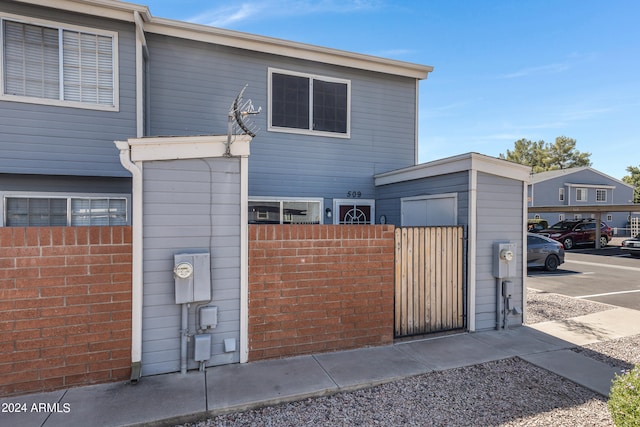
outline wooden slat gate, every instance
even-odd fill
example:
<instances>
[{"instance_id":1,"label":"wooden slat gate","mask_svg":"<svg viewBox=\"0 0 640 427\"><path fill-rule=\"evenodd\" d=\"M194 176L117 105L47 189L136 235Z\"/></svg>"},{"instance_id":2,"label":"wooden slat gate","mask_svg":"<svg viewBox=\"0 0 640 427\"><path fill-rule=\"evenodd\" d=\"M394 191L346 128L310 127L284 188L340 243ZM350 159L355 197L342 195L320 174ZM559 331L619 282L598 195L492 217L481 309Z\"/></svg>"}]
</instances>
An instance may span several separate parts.
<instances>
[{"instance_id":1,"label":"wooden slat gate","mask_svg":"<svg viewBox=\"0 0 640 427\"><path fill-rule=\"evenodd\" d=\"M463 328L465 319L464 306L464 230L462 226L449 227L398 227L395 231L395 336L400 337L444 331Z\"/></svg>"}]
</instances>

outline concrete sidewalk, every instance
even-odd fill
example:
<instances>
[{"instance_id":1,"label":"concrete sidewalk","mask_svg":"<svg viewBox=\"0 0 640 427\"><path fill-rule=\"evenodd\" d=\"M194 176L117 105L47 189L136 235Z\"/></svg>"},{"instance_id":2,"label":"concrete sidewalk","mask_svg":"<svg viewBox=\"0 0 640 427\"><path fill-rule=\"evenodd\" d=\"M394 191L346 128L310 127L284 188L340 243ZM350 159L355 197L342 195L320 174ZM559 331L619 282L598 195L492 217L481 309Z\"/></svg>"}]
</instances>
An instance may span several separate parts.
<instances>
[{"instance_id":1,"label":"concrete sidewalk","mask_svg":"<svg viewBox=\"0 0 640 427\"><path fill-rule=\"evenodd\" d=\"M206 418L213 415L367 387L425 373L472 365L516 356L556 373L603 395L607 396L616 369L570 350L578 343L594 342L593 331L597 330L599 340L640 333L640 329L627 327L640 324L640 312L626 309L615 309L559 322L546 322L530 327L517 327L510 330L460 334L425 340L399 343L388 346L208 368L205 372L194 371L183 375L176 373L142 378L138 384L115 383L81 387L53 392L0 399L0 403L20 404L26 413L0 413L0 425L39 426L88 426L169 425Z\"/></svg>"}]
</instances>

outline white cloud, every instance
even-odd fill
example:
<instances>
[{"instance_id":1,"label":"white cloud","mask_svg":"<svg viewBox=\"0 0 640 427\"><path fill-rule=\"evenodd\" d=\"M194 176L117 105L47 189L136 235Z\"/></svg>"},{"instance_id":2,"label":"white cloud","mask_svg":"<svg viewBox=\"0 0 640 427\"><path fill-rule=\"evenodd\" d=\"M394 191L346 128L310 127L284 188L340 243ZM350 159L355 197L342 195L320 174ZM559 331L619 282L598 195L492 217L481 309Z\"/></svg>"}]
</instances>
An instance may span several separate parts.
<instances>
[{"instance_id":1,"label":"white cloud","mask_svg":"<svg viewBox=\"0 0 640 427\"><path fill-rule=\"evenodd\" d=\"M531 75L538 75L543 74L547 75L560 73L569 69L570 67L568 63L562 62L534 67L530 67L521 69L512 73L506 74L499 76L502 78L510 79L515 78L527 77Z\"/></svg>"},{"instance_id":2,"label":"white cloud","mask_svg":"<svg viewBox=\"0 0 640 427\"><path fill-rule=\"evenodd\" d=\"M303 1L295 0L265 0L263 1L249 1L229 6L225 6L207 10L187 20L191 22L219 27L223 27L259 18L270 18L288 16L301 16L320 13L350 13L374 9L381 6L381 0L331 0L313 1L307 0Z\"/></svg>"}]
</instances>

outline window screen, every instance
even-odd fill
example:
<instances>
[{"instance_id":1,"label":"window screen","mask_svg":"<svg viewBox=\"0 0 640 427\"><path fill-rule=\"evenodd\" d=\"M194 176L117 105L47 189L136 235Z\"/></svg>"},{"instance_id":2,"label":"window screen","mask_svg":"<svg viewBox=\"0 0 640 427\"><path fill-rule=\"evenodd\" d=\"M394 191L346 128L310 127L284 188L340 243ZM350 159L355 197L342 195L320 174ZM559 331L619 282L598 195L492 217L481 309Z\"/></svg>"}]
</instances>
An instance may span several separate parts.
<instances>
[{"instance_id":1,"label":"window screen","mask_svg":"<svg viewBox=\"0 0 640 427\"><path fill-rule=\"evenodd\" d=\"M3 94L8 95L77 102L110 106L115 105L114 40L113 36L101 35L3 20L2 25L4 44L2 63L4 79L3 86Z\"/></svg>"},{"instance_id":2,"label":"window screen","mask_svg":"<svg viewBox=\"0 0 640 427\"><path fill-rule=\"evenodd\" d=\"M288 74L281 72L271 72L270 126L279 130L286 129L295 129L311 132L322 132L326 134L342 134L342 136L349 136L349 90L350 82L346 80L319 77L310 75Z\"/></svg>"},{"instance_id":3,"label":"window screen","mask_svg":"<svg viewBox=\"0 0 640 427\"><path fill-rule=\"evenodd\" d=\"M6 197L5 202L6 206L5 225L17 227L38 226L87 226L91 225L108 226L127 225L128 221L127 212L127 198L86 198L64 197L49 198L45 197Z\"/></svg>"},{"instance_id":4,"label":"window screen","mask_svg":"<svg viewBox=\"0 0 640 427\"><path fill-rule=\"evenodd\" d=\"M313 130L341 133L347 133L347 85L340 83L327 82L320 80L314 80L313 93Z\"/></svg>"},{"instance_id":5,"label":"window screen","mask_svg":"<svg viewBox=\"0 0 640 427\"><path fill-rule=\"evenodd\" d=\"M272 84L272 126L305 129L309 128L309 78L274 73Z\"/></svg>"},{"instance_id":6,"label":"window screen","mask_svg":"<svg viewBox=\"0 0 640 427\"><path fill-rule=\"evenodd\" d=\"M34 97L53 99L59 99L59 52L58 31L55 29L7 21L4 22L4 93L10 95Z\"/></svg>"}]
</instances>

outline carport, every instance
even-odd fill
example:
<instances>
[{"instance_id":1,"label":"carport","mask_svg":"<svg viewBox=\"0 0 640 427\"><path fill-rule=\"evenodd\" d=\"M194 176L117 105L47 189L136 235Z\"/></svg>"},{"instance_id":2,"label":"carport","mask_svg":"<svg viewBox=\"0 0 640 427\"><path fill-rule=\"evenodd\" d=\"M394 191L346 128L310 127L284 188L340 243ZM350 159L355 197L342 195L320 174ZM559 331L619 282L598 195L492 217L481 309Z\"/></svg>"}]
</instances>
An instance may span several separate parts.
<instances>
[{"instance_id":1,"label":"carport","mask_svg":"<svg viewBox=\"0 0 640 427\"><path fill-rule=\"evenodd\" d=\"M595 219L597 223L601 223L602 214L609 212L640 212L640 205L635 204L633 205L597 205L565 206L532 206L528 207L528 212L542 213L557 212L562 212L588 214L595 214ZM600 240L601 232L600 227L596 227L595 249L600 249Z\"/></svg>"}]
</instances>

